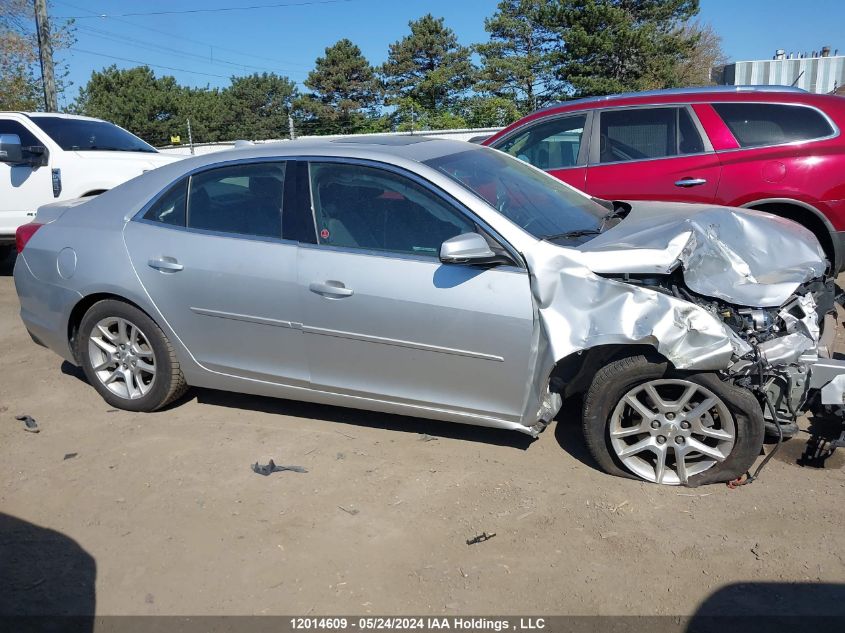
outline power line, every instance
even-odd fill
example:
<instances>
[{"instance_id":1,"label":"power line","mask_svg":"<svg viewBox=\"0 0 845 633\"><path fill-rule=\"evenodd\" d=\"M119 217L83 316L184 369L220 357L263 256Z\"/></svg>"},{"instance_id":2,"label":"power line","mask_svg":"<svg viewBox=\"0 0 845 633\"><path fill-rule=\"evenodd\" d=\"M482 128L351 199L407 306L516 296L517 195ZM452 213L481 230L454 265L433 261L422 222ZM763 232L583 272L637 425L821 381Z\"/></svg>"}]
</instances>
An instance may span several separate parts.
<instances>
[{"instance_id":1,"label":"power line","mask_svg":"<svg viewBox=\"0 0 845 633\"><path fill-rule=\"evenodd\" d=\"M56 16L63 19L79 19L121 17L154 16L182 14L212 13L279 8L284 8L315 5L332 4L355 1L353 0L305 0L301 2L276 3L237 7L206 8L198 9L167 11L145 12L137 12L118 14L104 14L73 16Z\"/></svg>"},{"instance_id":2,"label":"power line","mask_svg":"<svg viewBox=\"0 0 845 633\"><path fill-rule=\"evenodd\" d=\"M111 18L112 21L127 25L134 28L138 28L168 36L172 38L176 38L181 41L190 42L204 46L208 46L211 50L219 50L238 55L275 63L288 64L310 69L310 67L302 64L297 64L273 58L247 53L233 49L220 46L217 44L191 38L184 35L163 30L116 18ZM56 0L56 4L61 4L82 11L88 11L94 15L87 17L101 17L94 12L61 0Z\"/></svg>"},{"instance_id":3,"label":"power line","mask_svg":"<svg viewBox=\"0 0 845 633\"><path fill-rule=\"evenodd\" d=\"M162 65L110 55L103 53L82 49L75 47L70 47L68 50L123 61L141 65L155 67L178 72L183 72L192 74L201 75L223 79L228 79L230 78L222 75L209 73Z\"/></svg>"},{"instance_id":4,"label":"power line","mask_svg":"<svg viewBox=\"0 0 845 633\"><path fill-rule=\"evenodd\" d=\"M288 69L274 69L239 63L212 56L207 56L178 49L103 30L80 25L76 28L106 40L122 43L129 42L138 47L157 52L163 52L204 63L225 65L244 70L253 70L277 72L285 74L305 74L305 71Z\"/></svg>"}]
</instances>

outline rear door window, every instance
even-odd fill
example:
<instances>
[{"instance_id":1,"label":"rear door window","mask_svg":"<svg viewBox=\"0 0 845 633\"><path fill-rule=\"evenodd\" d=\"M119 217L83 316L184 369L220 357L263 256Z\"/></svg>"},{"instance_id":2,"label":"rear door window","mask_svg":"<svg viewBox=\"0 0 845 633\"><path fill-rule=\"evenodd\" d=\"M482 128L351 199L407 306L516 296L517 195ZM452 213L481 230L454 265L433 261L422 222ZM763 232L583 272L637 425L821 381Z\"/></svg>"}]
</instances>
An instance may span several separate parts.
<instances>
[{"instance_id":1,"label":"rear door window","mask_svg":"<svg viewBox=\"0 0 845 633\"><path fill-rule=\"evenodd\" d=\"M797 105L756 103L714 103L712 106L728 127L741 147L746 148L773 145L817 139L833 135L835 131L824 115L813 108Z\"/></svg>"},{"instance_id":2,"label":"rear door window","mask_svg":"<svg viewBox=\"0 0 845 633\"><path fill-rule=\"evenodd\" d=\"M540 169L553 170L577 166L587 117L585 113L573 116L559 117L538 123L508 139L495 147Z\"/></svg>"},{"instance_id":3,"label":"rear door window","mask_svg":"<svg viewBox=\"0 0 845 633\"><path fill-rule=\"evenodd\" d=\"M275 163L255 163L227 166L196 174L190 178L187 206L187 227L191 228L261 237L281 238L281 222L284 188L285 162Z\"/></svg>"},{"instance_id":4,"label":"rear door window","mask_svg":"<svg viewBox=\"0 0 845 633\"><path fill-rule=\"evenodd\" d=\"M633 108L603 111L600 116L598 162L605 163L645 160L691 154L701 153L705 151L704 142L686 108L668 107L664 108Z\"/></svg>"},{"instance_id":5,"label":"rear door window","mask_svg":"<svg viewBox=\"0 0 845 633\"><path fill-rule=\"evenodd\" d=\"M179 226L184 227L186 218L186 208L187 186L188 180L187 178L174 185L151 206L144 215L144 219L165 224L172 226Z\"/></svg>"}]
</instances>

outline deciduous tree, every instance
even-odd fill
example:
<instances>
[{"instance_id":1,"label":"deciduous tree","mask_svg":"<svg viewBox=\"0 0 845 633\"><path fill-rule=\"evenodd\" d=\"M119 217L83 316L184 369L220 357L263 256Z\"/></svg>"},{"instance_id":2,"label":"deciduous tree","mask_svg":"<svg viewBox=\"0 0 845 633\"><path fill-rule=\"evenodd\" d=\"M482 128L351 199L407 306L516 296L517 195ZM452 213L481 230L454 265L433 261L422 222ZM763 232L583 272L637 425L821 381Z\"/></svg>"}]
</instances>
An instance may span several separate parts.
<instances>
[{"instance_id":1,"label":"deciduous tree","mask_svg":"<svg viewBox=\"0 0 845 633\"><path fill-rule=\"evenodd\" d=\"M0 110L18 110L31 111L44 109L44 102L39 63L38 45L32 0L0 0ZM73 21L52 21L51 25L54 53L73 43ZM55 69L57 88L60 94L67 86L67 67L57 64Z\"/></svg>"}]
</instances>

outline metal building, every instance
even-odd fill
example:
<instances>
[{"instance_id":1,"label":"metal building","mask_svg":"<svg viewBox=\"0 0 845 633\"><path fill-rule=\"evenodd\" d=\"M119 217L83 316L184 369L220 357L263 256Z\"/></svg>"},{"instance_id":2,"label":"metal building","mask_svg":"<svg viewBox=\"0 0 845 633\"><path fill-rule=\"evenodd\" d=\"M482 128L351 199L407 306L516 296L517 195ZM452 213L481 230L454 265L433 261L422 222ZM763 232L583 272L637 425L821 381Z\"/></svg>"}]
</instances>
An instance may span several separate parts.
<instances>
[{"instance_id":1,"label":"metal building","mask_svg":"<svg viewBox=\"0 0 845 633\"><path fill-rule=\"evenodd\" d=\"M787 54L783 49L778 50L773 58L768 60L744 61L736 62L715 70L714 79L718 83L728 85L779 85L794 86L815 93L830 93L845 85L845 55L838 55L838 48L832 56L830 47L825 46L819 52L813 51L812 55L791 53Z\"/></svg>"}]
</instances>

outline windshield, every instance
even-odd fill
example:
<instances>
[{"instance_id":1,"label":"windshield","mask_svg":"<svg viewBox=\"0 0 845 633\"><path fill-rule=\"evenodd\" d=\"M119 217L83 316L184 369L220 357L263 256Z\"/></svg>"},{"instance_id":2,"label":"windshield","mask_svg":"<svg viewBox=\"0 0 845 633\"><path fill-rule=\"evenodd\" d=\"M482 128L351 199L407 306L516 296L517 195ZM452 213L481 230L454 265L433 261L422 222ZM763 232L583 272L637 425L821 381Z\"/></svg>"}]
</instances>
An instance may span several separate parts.
<instances>
[{"instance_id":1,"label":"windshield","mask_svg":"<svg viewBox=\"0 0 845 633\"><path fill-rule=\"evenodd\" d=\"M139 138L115 125L104 121L73 119L51 116L32 116L31 119L53 139L63 150L74 151L119 151L157 153L157 150Z\"/></svg>"},{"instance_id":2,"label":"windshield","mask_svg":"<svg viewBox=\"0 0 845 633\"><path fill-rule=\"evenodd\" d=\"M429 160L425 163L450 177L477 195L503 215L537 238L555 241L582 242L600 231L603 219L608 213L608 209L565 185L555 178L547 175L510 156L493 149L481 148L461 152Z\"/></svg>"}]
</instances>

